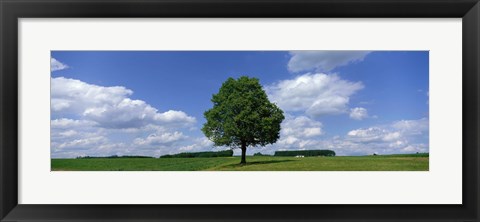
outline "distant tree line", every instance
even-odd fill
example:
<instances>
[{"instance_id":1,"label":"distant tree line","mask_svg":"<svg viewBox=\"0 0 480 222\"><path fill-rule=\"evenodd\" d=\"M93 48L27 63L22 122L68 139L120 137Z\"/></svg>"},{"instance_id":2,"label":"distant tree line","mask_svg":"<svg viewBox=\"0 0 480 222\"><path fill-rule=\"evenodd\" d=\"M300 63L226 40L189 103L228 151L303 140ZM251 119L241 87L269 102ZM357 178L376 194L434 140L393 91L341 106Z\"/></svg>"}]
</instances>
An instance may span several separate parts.
<instances>
[{"instance_id":1,"label":"distant tree line","mask_svg":"<svg viewBox=\"0 0 480 222\"><path fill-rule=\"evenodd\" d=\"M406 154L386 154L382 155L378 154L372 154L376 156L377 156L381 157L379 156L390 157L429 157L429 153L422 153L416 152L418 153Z\"/></svg>"},{"instance_id":2,"label":"distant tree line","mask_svg":"<svg viewBox=\"0 0 480 222\"><path fill-rule=\"evenodd\" d=\"M260 153L262 152L256 152L258 153L254 153L253 156L270 156L272 155L264 154Z\"/></svg>"},{"instance_id":3,"label":"distant tree line","mask_svg":"<svg viewBox=\"0 0 480 222\"><path fill-rule=\"evenodd\" d=\"M75 158L78 159L86 159L103 158L153 158L155 157L147 156L123 156L114 155L110 156L79 156Z\"/></svg>"},{"instance_id":4,"label":"distant tree line","mask_svg":"<svg viewBox=\"0 0 480 222\"><path fill-rule=\"evenodd\" d=\"M336 154L334 151L330 150L298 150L294 151L276 151L274 155L275 156L296 156L301 155L306 157L309 156L335 156Z\"/></svg>"},{"instance_id":5,"label":"distant tree line","mask_svg":"<svg viewBox=\"0 0 480 222\"><path fill-rule=\"evenodd\" d=\"M206 157L229 157L233 156L233 150L222 150L224 151L220 151L200 152L187 152L175 154L167 155L160 156L160 158L187 158Z\"/></svg>"}]
</instances>

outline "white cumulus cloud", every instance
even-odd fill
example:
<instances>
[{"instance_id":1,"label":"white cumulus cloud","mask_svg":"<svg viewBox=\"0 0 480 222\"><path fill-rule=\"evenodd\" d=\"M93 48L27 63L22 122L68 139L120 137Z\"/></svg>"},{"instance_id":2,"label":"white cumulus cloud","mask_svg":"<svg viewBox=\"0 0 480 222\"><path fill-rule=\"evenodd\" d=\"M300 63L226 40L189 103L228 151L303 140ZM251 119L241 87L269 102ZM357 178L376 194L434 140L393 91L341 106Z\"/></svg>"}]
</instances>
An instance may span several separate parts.
<instances>
[{"instance_id":1,"label":"white cumulus cloud","mask_svg":"<svg viewBox=\"0 0 480 222\"><path fill-rule=\"evenodd\" d=\"M337 75L330 75L319 73L315 74L306 74L298 76L293 79L283 80L271 85L265 87L266 90L271 100L276 103L285 111L303 111L310 116L315 117L331 114L339 114L348 112L348 106L351 96L358 91L364 88L363 84L360 82L353 82L342 79Z\"/></svg>"},{"instance_id":2,"label":"white cumulus cloud","mask_svg":"<svg viewBox=\"0 0 480 222\"><path fill-rule=\"evenodd\" d=\"M360 120L364 119L368 117L368 114L367 109L360 107L355 107L350 110L350 118L354 119L355 120Z\"/></svg>"},{"instance_id":3,"label":"white cumulus cloud","mask_svg":"<svg viewBox=\"0 0 480 222\"><path fill-rule=\"evenodd\" d=\"M211 151L212 149L219 150L223 150L230 149L227 147L214 147L214 143L207 138L206 137L203 137L199 138L194 138L196 139L192 140L193 144L186 145L179 148L178 152L190 152L207 151Z\"/></svg>"},{"instance_id":4,"label":"white cumulus cloud","mask_svg":"<svg viewBox=\"0 0 480 222\"><path fill-rule=\"evenodd\" d=\"M370 155L374 153L379 154L399 154L404 153L429 152L428 141L428 118L421 119L396 121L386 125L374 126L356 129L351 130L342 136L336 136L325 138L325 135L313 137L308 137L303 132L303 128L308 128L308 126L301 126L295 131L286 127L281 132L281 137L277 143L249 151L252 152L273 153L278 150L298 150L321 149L329 149L334 151L339 155ZM291 121L295 122L293 117L289 116L286 120L287 125L296 126L287 122ZM423 126L418 128L408 127L403 127L406 125L413 126L411 125Z\"/></svg>"},{"instance_id":5,"label":"white cumulus cloud","mask_svg":"<svg viewBox=\"0 0 480 222\"><path fill-rule=\"evenodd\" d=\"M421 118L423 119L409 120L404 120L396 121L388 125L357 129L349 131L343 141L348 141L351 146L343 146L344 151L348 153L349 152L377 153L381 154L398 153L428 152L428 137L429 127L427 118ZM358 147L354 150L351 150L351 147Z\"/></svg>"},{"instance_id":6,"label":"white cumulus cloud","mask_svg":"<svg viewBox=\"0 0 480 222\"><path fill-rule=\"evenodd\" d=\"M327 72L337 67L346 65L353 62L361 61L371 52L367 51L293 51L290 52L291 58L288 63L288 68L291 72L310 71L312 70L322 72Z\"/></svg>"},{"instance_id":7,"label":"white cumulus cloud","mask_svg":"<svg viewBox=\"0 0 480 222\"><path fill-rule=\"evenodd\" d=\"M415 120L403 120L397 121L393 124L393 128L394 128L401 132L410 134L414 135L415 134L421 134L429 129L429 122L428 118L421 118L423 119Z\"/></svg>"},{"instance_id":8,"label":"white cumulus cloud","mask_svg":"<svg viewBox=\"0 0 480 222\"><path fill-rule=\"evenodd\" d=\"M144 101L140 100L135 100L127 98L133 94L133 91L121 86L105 87L86 83L79 80L58 77L51 80L51 106L52 112L62 114L73 114L84 120L96 122L100 127L107 128L123 129L144 127L150 124L157 125L170 125L189 126L196 122L195 118L188 115L182 111L170 110L162 113Z\"/></svg>"},{"instance_id":9,"label":"white cumulus cloud","mask_svg":"<svg viewBox=\"0 0 480 222\"><path fill-rule=\"evenodd\" d=\"M133 142L134 145L141 146L148 146L169 145L186 138L181 132L176 131L172 133L168 132L164 133L156 133L148 135L146 138L136 138Z\"/></svg>"},{"instance_id":10,"label":"white cumulus cloud","mask_svg":"<svg viewBox=\"0 0 480 222\"><path fill-rule=\"evenodd\" d=\"M386 129L382 127L368 127L370 128L365 128L353 130L348 132L347 134L347 138L352 141L368 143L369 142L394 141L393 140L399 139L401 136L400 132L391 131Z\"/></svg>"},{"instance_id":11,"label":"white cumulus cloud","mask_svg":"<svg viewBox=\"0 0 480 222\"><path fill-rule=\"evenodd\" d=\"M281 136L287 137L298 138L300 137L305 138L318 136L323 134L321 122L316 121L309 118L305 116L301 116L295 117L287 116L287 118L282 122L281 127Z\"/></svg>"},{"instance_id":12,"label":"white cumulus cloud","mask_svg":"<svg viewBox=\"0 0 480 222\"><path fill-rule=\"evenodd\" d=\"M93 126L97 125L96 123L92 121L82 120L77 120L65 118L59 118L61 119L57 119L51 120L51 128L56 129L70 129L74 127L76 128L89 126Z\"/></svg>"},{"instance_id":13,"label":"white cumulus cloud","mask_svg":"<svg viewBox=\"0 0 480 222\"><path fill-rule=\"evenodd\" d=\"M52 157L57 158L84 156L135 155L157 156L177 150L181 147L191 143L188 137L184 135L183 130L188 130L196 123L196 119L179 110L169 110L165 112L161 112L144 101L129 98L134 92L122 86L114 86L108 87L91 84L78 80L61 77L51 78L51 109L52 113L51 128L51 141Z\"/></svg>"},{"instance_id":14,"label":"white cumulus cloud","mask_svg":"<svg viewBox=\"0 0 480 222\"><path fill-rule=\"evenodd\" d=\"M299 149L319 149L315 146L318 142L318 138L324 134L322 127L322 123L305 116L294 116L287 114L285 119L281 125L280 138L275 144L264 147L258 147L250 152L257 152L272 153L276 150Z\"/></svg>"},{"instance_id":15,"label":"white cumulus cloud","mask_svg":"<svg viewBox=\"0 0 480 222\"><path fill-rule=\"evenodd\" d=\"M51 60L51 72L56 71L57 71L69 68L68 65L64 64L52 57Z\"/></svg>"}]
</instances>

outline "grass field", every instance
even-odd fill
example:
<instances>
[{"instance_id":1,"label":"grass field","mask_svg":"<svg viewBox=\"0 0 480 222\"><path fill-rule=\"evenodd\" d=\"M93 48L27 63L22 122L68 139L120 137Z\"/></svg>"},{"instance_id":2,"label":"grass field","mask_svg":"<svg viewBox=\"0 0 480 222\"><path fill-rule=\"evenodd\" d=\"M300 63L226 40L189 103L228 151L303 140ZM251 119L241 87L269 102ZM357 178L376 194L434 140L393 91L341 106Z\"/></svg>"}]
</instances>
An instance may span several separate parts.
<instances>
[{"instance_id":1,"label":"grass field","mask_svg":"<svg viewBox=\"0 0 480 222\"><path fill-rule=\"evenodd\" d=\"M410 154L408 155L390 155L368 156L348 156L326 157L307 157L303 158L287 157L259 156L247 156L247 165L239 165L240 157L191 158L103 158L81 159L52 159L51 164L52 171L429 171L429 159L428 155L418 154Z\"/></svg>"}]
</instances>

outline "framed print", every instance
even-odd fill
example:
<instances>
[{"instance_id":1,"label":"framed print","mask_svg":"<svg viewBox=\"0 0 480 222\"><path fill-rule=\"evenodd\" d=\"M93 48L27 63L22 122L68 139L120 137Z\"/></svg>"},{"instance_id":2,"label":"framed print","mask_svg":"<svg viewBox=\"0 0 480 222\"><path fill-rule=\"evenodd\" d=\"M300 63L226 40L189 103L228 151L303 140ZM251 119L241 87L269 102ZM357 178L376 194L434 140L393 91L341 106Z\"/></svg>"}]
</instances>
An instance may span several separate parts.
<instances>
[{"instance_id":1,"label":"framed print","mask_svg":"<svg viewBox=\"0 0 480 222\"><path fill-rule=\"evenodd\" d=\"M300 50L288 51L51 51L51 111L50 138L51 171L429 171L429 124L428 51L340 51ZM252 90L233 93L228 90L238 85L255 86L257 97L249 97ZM129 84L131 67L138 67L135 77L141 87ZM156 96L148 101L131 98L144 88L145 97ZM164 81L165 76L152 74L151 69L158 73L173 73L169 81ZM356 73L358 80L353 81L339 72ZM103 70L88 77L89 70L80 71L82 67ZM102 86L113 79L123 86ZM244 111L228 115L219 115L235 108ZM167 103L152 104L157 100L172 100ZM154 107L179 107L162 111ZM257 105L242 107L238 103L248 105L247 100ZM377 91L383 91L388 97L379 97ZM229 64L223 70L217 63ZM380 120L379 115L393 117ZM178 68L180 64L194 69ZM333 135L334 130L346 136ZM367 125L370 127L354 128L358 125ZM235 119L243 119L241 124L237 124ZM399 74L403 73L401 78L393 81ZM418 117L409 120L408 115ZM392 119L392 123L381 124ZM230 71L231 66L238 70Z\"/></svg>"},{"instance_id":2,"label":"framed print","mask_svg":"<svg viewBox=\"0 0 480 222\"><path fill-rule=\"evenodd\" d=\"M478 107L479 4L477 0L457 1L430 0L402 1L244 1L85 1L39 1L1 1L1 102L0 123L1 221L69 221L124 220L193 221L197 220L350 221L378 220L393 221L478 221L479 198Z\"/></svg>"}]
</instances>

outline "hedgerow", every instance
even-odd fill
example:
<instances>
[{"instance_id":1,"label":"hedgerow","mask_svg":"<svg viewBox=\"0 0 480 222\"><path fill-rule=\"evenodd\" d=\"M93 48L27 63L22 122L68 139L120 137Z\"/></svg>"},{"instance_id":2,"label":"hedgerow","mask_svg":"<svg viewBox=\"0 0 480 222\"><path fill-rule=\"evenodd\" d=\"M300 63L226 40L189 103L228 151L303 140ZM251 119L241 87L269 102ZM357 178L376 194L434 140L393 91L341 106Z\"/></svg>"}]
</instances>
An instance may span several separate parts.
<instances>
[{"instance_id":1,"label":"hedgerow","mask_svg":"<svg viewBox=\"0 0 480 222\"><path fill-rule=\"evenodd\" d=\"M295 151L276 151L274 155L275 156L296 156L300 155L305 156L334 156L336 155L334 151L330 150L297 150Z\"/></svg>"},{"instance_id":2,"label":"hedgerow","mask_svg":"<svg viewBox=\"0 0 480 222\"><path fill-rule=\"evenodd\" d=\"M187 158L206 157L229 157L233 156L233 150L222 150L224 151L220 151L214 152L216 151L204 152L187 152L175 154L165 155L159 157L161 158Z\"/></svg>"}]
</instances>

